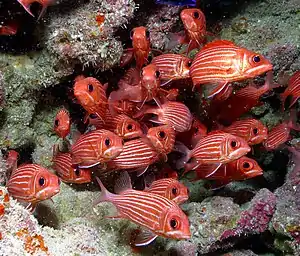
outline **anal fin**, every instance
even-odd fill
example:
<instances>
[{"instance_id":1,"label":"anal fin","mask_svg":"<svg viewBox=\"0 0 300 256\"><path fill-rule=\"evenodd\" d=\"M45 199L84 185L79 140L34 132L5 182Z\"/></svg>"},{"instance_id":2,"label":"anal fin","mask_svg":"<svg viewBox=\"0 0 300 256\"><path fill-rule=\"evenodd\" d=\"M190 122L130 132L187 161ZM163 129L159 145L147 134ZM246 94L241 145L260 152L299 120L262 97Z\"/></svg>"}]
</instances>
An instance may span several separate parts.
<instances>
[{"instance_id":1,"label":"anal fin","mask_svg":"<svg viewBox=\"0 0 300 256\"><path fill-rule=\"evenodd\" d=\"M149 230L141 230L138 235L137 235L135 240L134 243L135 246L144 246L148 245L156 239L157 235L153 233Z\"/></svg>"},{"instance_id":2,"label":"anal fin","mask_svg":"<svg viewBox=\"0 0 300 256\"><path fill-rule=\"evenodd\" d=\"M207 98L211 98L222 91L227 85L229 83L225 82L220 82L220 83L209 85L207 86L209 86L207 90Z\"/></svg>"}]
</instances>

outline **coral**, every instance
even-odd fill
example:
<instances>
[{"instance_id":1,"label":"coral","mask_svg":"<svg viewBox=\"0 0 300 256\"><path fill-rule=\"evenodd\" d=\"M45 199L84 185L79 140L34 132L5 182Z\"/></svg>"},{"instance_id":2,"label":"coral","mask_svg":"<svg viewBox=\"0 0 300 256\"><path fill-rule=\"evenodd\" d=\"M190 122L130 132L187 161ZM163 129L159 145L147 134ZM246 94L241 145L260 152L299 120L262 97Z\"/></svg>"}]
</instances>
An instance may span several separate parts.
<instances>
[{"instance_id":1,"label":"coral","mask_svg":"<svg viewBox=\"0 0 300 256\"><path fill-rule=\"evenodd\" d=\"M6 163L4 159L3 160L3 156L0 150L0 186L5 185L7 177L6 176Z\"/></svg>"}]
</instances>

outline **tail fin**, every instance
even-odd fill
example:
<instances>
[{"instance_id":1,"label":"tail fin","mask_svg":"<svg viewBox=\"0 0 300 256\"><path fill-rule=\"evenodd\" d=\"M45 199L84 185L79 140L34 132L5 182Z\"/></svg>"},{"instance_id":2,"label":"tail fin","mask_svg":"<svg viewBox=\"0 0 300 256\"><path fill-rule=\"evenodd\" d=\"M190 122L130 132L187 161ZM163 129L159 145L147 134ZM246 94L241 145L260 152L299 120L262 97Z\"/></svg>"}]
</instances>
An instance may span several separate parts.
<instances>
[{"instance_id":1,"label":"tail fin","mask_svg":"<svg viewBox=\"0 0 300 256\"><path fill-rule=\"evenodd\" d=\"M94 206L100 203L101 202L111 202L114 195L114 194L108 191L105 187L101 181L97 176L96 179L101 189L101 193L99 198L93 202L93 206Z\"/></svg>"}]
</instances>

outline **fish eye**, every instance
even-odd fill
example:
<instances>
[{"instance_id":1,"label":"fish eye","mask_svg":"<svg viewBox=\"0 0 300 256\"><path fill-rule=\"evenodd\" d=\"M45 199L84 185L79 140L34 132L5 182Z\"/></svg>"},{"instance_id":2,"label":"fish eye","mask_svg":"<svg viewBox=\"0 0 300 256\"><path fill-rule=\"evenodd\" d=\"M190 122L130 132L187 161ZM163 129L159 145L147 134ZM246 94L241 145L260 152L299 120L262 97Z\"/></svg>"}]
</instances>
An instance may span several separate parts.
<instances>
[{"instance_id":1,"label":"fish eye","mask_svg":"<svg viewBox=\"0 0 300 256\"><path fill-rule=\"evenodd\" d=\"M250 168L250 166L249 162L244 162L243 164L243 168L246 169Z\"/></svg>"},{"instance_id":2,"label":"fish eye","mask_svg":"<svg viewBox=\"0 0 300 256\"><path fill-rule=\"evenodd\" d=\"M109 147L111 143L110 139L108 138L106 138L104 143L105 143L106 146Z\"/></svg>"},{"instance_id":3,"label":"fish eye","mask_svg":"<svg viewBox=\"0 0 300 256\"><path fill-rule=\"evenodd\" d=\"M178 226L178 221L175 219L171 219L170 221L170 225L172 229L176 229Z\"/></svg>"},{"instance_id":4,"label":"fish eye","mask_svg":"<svg viewBox=\"0 0 300 256\"><path fill-rule=\"evenodd\" d=\"M130 131L134 130L133 129L133 125L132 124L128 124L127 126L127 130Z\"/></svg>"},{"instance_id":5,"label":"fish eye","mask_svg":"<svg viewBox=\"0 0 300 256\"><path fill-rule=\"evenodd\" d=\"M190 61L187 62L187 66L190 67L191 67L192 63L191 59Z\"/></svg>"},{"instance_id":6,"label":"fish eye","mask_svg":"<svg viewBox=\"0 0 300 256\"><path fill-rule=\"evenodd\" d=\"M150 39L150 33L147 29L145 33L147 39Z\"/></svg>"},{"instance_id":7,"label":"fish eye","mask_svg":"<svg viewBox=\"0 0 300 256\"><path fill-rule=\"evenodd\" d=\"M159 78L160 77L160 73L161 72L157 71L155 73L156 78Z\"/></svg>"},{"instance_id":8,"label":"fish eye","mask_svg":"<svg viewBox=\"0 0 300 256\"><path fill-rule=\"evenodd\" d=\"M164 139L166 137L166 133L163 131L159 131L158 134L159 138Z\"/></svg>"},{"instance_id":9,"label":"fish eye","mask_svg":"<svg viewBox=\"0 0 300 256\"><path fill-rule=\"evenodd\" d=\"M40 177L39 180L39 184L40 186L44 186L45 184L45 179L42 177Z\"/></svg>"},{"instance_id":10,"label":"fish eye","mask_svg":"<svg viewBox=\"0 0 300 256\"><path fill-rule=\"evenodd\" d=\"M56 127L59 126L59 120L57 119L56 118L54 124Z\"/></svg>"},{"instance_id":11,"label":"fish eye","mask_svg":"<svg viewBox=\"0 0 300 256\"><path fill-rule=\"evenodd\" d=\"M196 19L198 19L200 16L199 12L195 11L193 14L193 17Z\"/></svg>"},{"instance_id":12,"label":"fish eye","mask_svg":"<svg viewBox=\"0 0 300 256\"><path fill-rule=\"evenodd\" d=\"M130 38L133 39L134 34L134 30L131 30L130 34Z\"/></svg>"},{"instance_id":13,"label":"fish eye","mask_svg":"<svg viewBox=\"0 0 300 256\"><path fill-rule=\"evenodd\" d=\"M253 129L253 134L256 135L258 134L258 129L256 128Z\"/></svg>"},{"instance_id":14,"label":"fish eye","mask_svg":"<svg viewBox=\"0 0 300 256\"><path fill-rule=\"evenodd\" d=\"M97 115L93 113L88 116L92 119L96 119L97 117Z\"/></svg>"},{"instance_id":15,"label":"fish eye","mask_svg":"<svg viewBox=\"0 0 300 256\"><path fill-rule=\"evenodd\" d=\"M172 187L172 193L173 195L177 195L178 194L178 190L175 186L173 189Z\"/></svg>"},{"instance_id":16,"label":"fish eye","mask_svg":"<svg viewBox=\"0 0 300 256\"><path fill-rule=\"evenodd\" d=\"M80 176L80 170L78 166L77 166L75 170L75 174L76 176Z\"/></svg>"},{"instance_id":17,"label":"fish eye","mask_svg":"<svg viewBox=\"0 0 300 256\"><path fill-rule=\"evenodd\" d=\"M257 55L253 57L253 61L256 63L259 63L261 59L260 60L260 56Z\"/></svg>"},{"instance_id":18,"label":"fish eye","mask_svg":"<svg viewBox=\"0 0 300 256\"><path fill-rule=\"evenodd\" d=\"M237 142L234 140L233 139L230 143L231 147L233 148L237 147Z\"/></svg>"},{"instance_id":19,"label":"fish eye","mask_svg":"<svg viewBox=\"0 0 300 256\"><path fill-rule=\"evenodd\" d=\"M199 132L199 128L197 127L195 127L194 134L197 134Z\"/></svg>"},{"instance_id":20,"label":"fish eye","mask_svg":"<svg viewBox=\"0 0 300 256\"><path fill-rule=\"evenodd\" d=\"M88 87L88 91L91 92L95 89L94 88L92 84L89 84Z\"/></svg>"}]
</instances>

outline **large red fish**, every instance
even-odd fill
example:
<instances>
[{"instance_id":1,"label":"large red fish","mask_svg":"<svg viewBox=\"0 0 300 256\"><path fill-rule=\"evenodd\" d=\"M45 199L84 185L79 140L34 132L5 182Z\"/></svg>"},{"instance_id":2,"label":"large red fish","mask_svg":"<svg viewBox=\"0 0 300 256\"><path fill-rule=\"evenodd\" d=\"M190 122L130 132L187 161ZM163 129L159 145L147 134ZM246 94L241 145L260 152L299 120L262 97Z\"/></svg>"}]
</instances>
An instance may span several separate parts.
<instances>
[{"instance_id":1,"label":"large red fish","mask_svg":"<svg viewBox=\"0 0 300 256\"><path fill-rule=\"evenodd\" d=\"M284 92L284 93L281 94L281 96L283 103L283 107L287 97L289 96L293 97L291 99L291 104L290 102L289 108L293 106L296 103L300 96L300 70L293 74L289 81L288 86Z\"/></svg>"},{"instance_id":2,"label":"large red fish","mask_svg":"<svg viewBox=\"0 0 300 256\"><path fill-rule=\"evenodd\" d=\"M103 121L105 116L108 105L105 89L103 85L96 79L92 77L89 77L85 78L81 76L80 76L76 78L74 86L74 94L76 98L80 104L88 113L89 114L95 114L100 118L101 118Z\"/></svg>"},{"instance_id":3,"label":"large red fish","mask_svg":"<svg viewBox=\"0 0 300 256\"><path fill-rule=\"evenodd\" d=\"M36 164L25 164L12 171L12 174L8 181L7 186L9 193L16 199L22 202L27 202L33 205L41 201L48 199L57 194L60 190L60 185L59 178L48 170L41 166Z\"/></svg>"},{"instance_id":4,"label":"large red fish","mask_svg":"<svg viewBox=\"0 0 300 256\"><path fill-rule=\"evenodd\" d=\"M238 136L246 140L248 144L249 145L253 145L261 143L268 138L268 129L258 120L250 118L251 119L245 119L237 121L236 121L229 126L222 129L224 132L229 133L233 135Z\"/></svg>"},{"instance_id":5,"label":"large red fish","mask_svg":"<svg viewBox=\"0 0 300 256\"><path fill-rule=\"evenodd\" d=\"M81 135L71 148L72 164L77 165L81 168L89 168L103 162L106 162L118 156L122 152L123 148L123 143L121 138L112 132L107 130L102 129L98 130L92 131L86 134Z\"/></svg>"},{"instance_id":6,"label":"large red fish","mask_svg":"<svg viewBox=\"0 0 300 256\"><path fill-rule=\"evenodd\" d=\"M261 55L244 48L235 45L233 42L225 40L216 40L205 45L197 54L192 63L190 70L190 75L192 79L194 87L203 84L211 84L208 97L211 97L217 94L225 88L229 83L243 80L253 78L266 72L272 70L273 66L268 60ZM213 83L216 86L212 86Z\"/></svg>"},{"instance_id":7,"label":"large red fish","mask_svg":"<svg viewBox=\"0 0 300 256\"><path fill-rule=\"evenodd\" d=\"M69 113L64 109L60 109L56 115L54 122L54 130L59 137L64 138L70 133L70 129L71 123Z\"/></svg>"},{"instance_id":8,"label":"large red fish","mask_svg":"<svg viewBox=\"0 0 300 256\"><path fill-rule=\"evenodd\" d=\"M24 8L30 15L34 17L34 16L31 11L31 9L30 9L32 4L37 2L38 3L42 5L42 10L41 10L39 15L38 20L42 17L46 10L48 6L49 6L55 3L58 0L17 0Z\"/></svg>"},{"instance_id":9,"label":"large red fish","mask_svg":"<svg viewBox=\"0 0 300 256\"><path fill-rule=\"evenodd\" d=\"M191 235L189 226L189 222L187 217L175 202L168 199L160 195L142 191L132 190L129 174L124 172L121 176L116 185L115 190L118 194L110 193L104 186L98 178L97 179L102 191L100 198L96 200L95 204L102 202L112 202L118 211L117 218L122 218L127 219L145 228L135 239L135 246L142 246L150 244L158 236L175 239L189 239Z\"/></svg>"}]
</instances>

